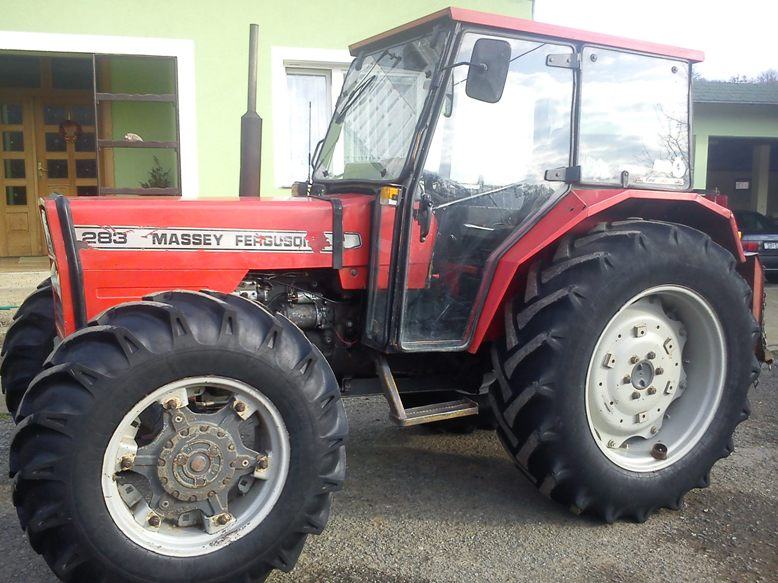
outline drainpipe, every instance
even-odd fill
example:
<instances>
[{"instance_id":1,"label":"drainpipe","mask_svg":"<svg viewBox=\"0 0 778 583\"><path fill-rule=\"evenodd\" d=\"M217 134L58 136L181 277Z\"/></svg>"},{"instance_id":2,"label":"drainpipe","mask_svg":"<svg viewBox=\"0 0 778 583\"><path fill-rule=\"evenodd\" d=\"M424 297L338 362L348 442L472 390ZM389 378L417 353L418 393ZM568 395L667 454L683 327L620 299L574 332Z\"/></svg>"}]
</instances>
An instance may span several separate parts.
<instances>
[{"instance_id":1,"label":"drainpipe","mask_svg":"<svg viewBox=\"0 0 778 583\"><path fill-rule=\"evenodd\" d=\"M250 24L249 58L247 112L241 117L241 143L239 197L260 197L260 168L262 129L262 120L256 111L258 32L258 24Z\"/></svg>"}]
</instances>

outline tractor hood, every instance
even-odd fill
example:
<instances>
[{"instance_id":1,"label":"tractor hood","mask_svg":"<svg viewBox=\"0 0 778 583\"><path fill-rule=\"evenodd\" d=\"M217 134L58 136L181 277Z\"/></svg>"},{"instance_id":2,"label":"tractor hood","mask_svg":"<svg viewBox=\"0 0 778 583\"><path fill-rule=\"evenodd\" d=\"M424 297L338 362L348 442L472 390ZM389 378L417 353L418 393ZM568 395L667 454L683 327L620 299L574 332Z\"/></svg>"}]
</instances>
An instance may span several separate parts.
<instances>
[{"instance_id":1,"label":"tractor hood","mask_svg":"<svg viewBox=\"0 0 778 583\"><path fill-rule=\"evenodd\" d=\"M55 197L44 201L45 222L53 271L59 283L62 311L58 316L60 331L68 333L101 311L120 302L136 300L153 292L172 289L211 289L232 293L249 271L337 269L344 289L356 289L365 287L369 259L370 213L373 197L359 194L345 194L330 198L187 200L168 198L73 198ZM342 232L342 246L333 243L336 232ZM80 315L78 293L83 295Z\"/></svg>"}]
</instances>

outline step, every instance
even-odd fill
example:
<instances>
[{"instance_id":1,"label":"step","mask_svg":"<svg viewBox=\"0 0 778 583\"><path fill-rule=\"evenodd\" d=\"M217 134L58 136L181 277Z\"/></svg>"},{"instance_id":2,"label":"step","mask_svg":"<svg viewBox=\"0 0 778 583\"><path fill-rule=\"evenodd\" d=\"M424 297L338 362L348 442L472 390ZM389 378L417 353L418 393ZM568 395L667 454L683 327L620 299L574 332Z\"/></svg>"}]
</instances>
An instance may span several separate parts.
<instances>
[{"instance_id":1,"label":"step","mask_svg":"<svg viewBox=\"0 0 778 583\"><path fill-rule=\"evenodd\" d=\"M440 421L478 414L478 404L470 399L464 398L459 400L451 401L404 409L404 416L392 414L390 416L393 422L402 427L435 422Z\"/></svg>"}]
</instances>

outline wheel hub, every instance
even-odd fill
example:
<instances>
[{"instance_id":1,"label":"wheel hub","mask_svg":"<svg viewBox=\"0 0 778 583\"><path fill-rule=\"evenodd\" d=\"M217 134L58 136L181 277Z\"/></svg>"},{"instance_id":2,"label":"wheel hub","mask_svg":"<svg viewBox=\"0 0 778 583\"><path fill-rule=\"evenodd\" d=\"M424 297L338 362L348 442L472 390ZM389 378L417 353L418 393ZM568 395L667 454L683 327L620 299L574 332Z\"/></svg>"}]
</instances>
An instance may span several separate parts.
<instances>
[{"instance_id":1,"label":"wheel hub","mask_svg":"<svg viewBox=\"0 0 778 583\"><path fill-rule=\"evenodd\" d=\"M182 557L206 554L233 542L254 528L266 517L281 494L290 465L289 436L280 413L272 402L257 389L240 381L218 376L182 378L157 389L136 404L124 417L111 438L103 460L102 484L106 505L115 523L132 541L155 553Z\"/></svg>"},{"instance_id":2,"label":"wheel hub","mask_svg":"<svg viewBox=\"0 0 778 583\"><path fill-rule=\"evenodd\" d=\"M182 427L165 443L159 458L162 463L158 466L157 471L160 482L165 491L178 500L189 502L205 500L209 494L218 493L225 489L231 488L234 483L238 456L235 441L229 433L213 423L203 422L195 418L182 422Z\"/></svg>"},{"instance_id":3,"label":"wheel hub","mask_svg":"<svg viewBox=\"0 0 778 583\"><path fill-rule=\"evenodd\" d=\"M602 440L611 448L618 448L633 437L649 438L659 432L666 410L683 388L684 375L681 356L685 339L685 331L681 323L668 317L659 301L654 298L645 298L624 309L601 336L598 360L602 363L594 371L598 404L593 414L597 420L596 426Z\"/></svg>"},{"instance_id":4,"label":"wheel hub","mask_svg":"<svg viewBox=\"0 0 778 583\"><path fill-rule=\"evenodd\" d=\"M653 382L655 374L654 366L647 359L640 362L633 367L630 377L631 382L634 388L641 390L648 388Z\"/></svg>"},{"instance_id":5,"label":"wheel hub","mask_svg":"<svg viewBox=\"0 0 778 583\"><path fill-rule=\"evenodd\" d=\"M716 317L705 300L687 288L669 285L651 288L629 301L615 314L602 332L592 355L587 375L586 394L587 417L592 434L603 453L621 467L636 471L652 471L671 464L689 451L710 420L710 403L717 401L722 385L721 375L724 351L721 328Z\"/></svg>"}]
</instances>

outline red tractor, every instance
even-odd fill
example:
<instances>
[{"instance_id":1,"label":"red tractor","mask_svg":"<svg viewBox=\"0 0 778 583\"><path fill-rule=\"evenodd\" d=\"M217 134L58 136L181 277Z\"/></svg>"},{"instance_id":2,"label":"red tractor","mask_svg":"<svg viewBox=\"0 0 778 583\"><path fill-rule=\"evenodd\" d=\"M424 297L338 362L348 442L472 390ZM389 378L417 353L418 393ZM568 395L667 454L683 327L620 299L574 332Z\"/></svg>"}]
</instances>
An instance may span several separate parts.
<instances>
[{"instance_id":1,"label":"red tractor","mask_svg":"<svg viewBox=\"0 0 778 583\"><path fill-rule=\"evenodd\" d=\"M332 493L344 484L347 423L341 396L384 393L391 419L400 426L429 423L460 429L490 421L515 464L544 494L567 507L610 522L620 518L641 521L660 507L678 508L689 489L707 486L712 464L733 452L732 431L749 413L747 394L765 357L760 324L763 299L762 269L756 256L744 254L731 211L690 190L690 65L703 59L698 52L464 10L447 9L352 46L354 58L326 135L313 154L309 180L296 184L290 199L176 200L165 198L68 199L57 195L41 203L53 274L21 307L3 345L2 384L17 424L9 461L19 519L33 546L63 581L260 581L273 569L291 570L309 533L320 533L327 521ZM257 180L251 164L243 166L243 195ZM246 139L246 160L257 160L257 143ZM260 120L250 113L243 126L256 129Z\"/></svg>"}]
</instances>

